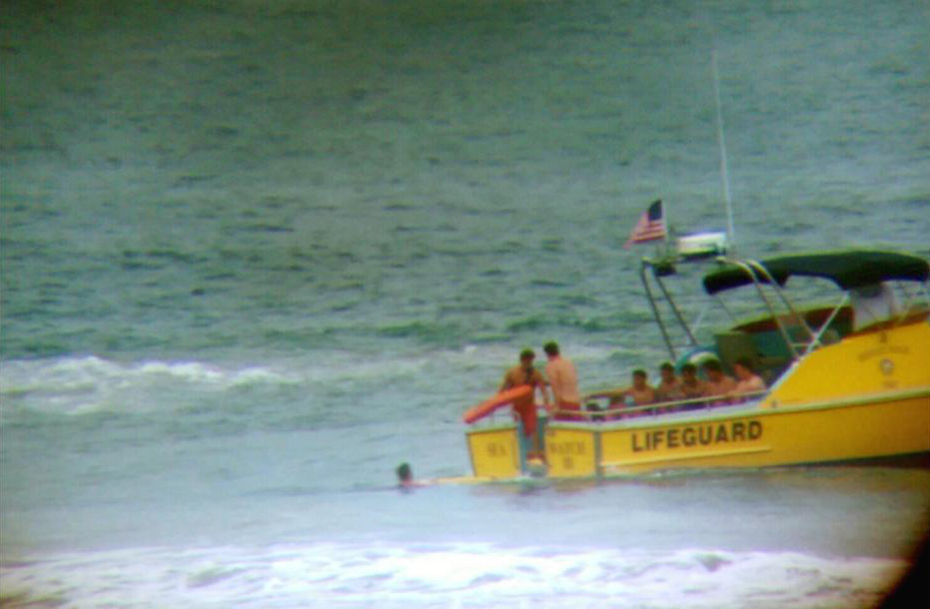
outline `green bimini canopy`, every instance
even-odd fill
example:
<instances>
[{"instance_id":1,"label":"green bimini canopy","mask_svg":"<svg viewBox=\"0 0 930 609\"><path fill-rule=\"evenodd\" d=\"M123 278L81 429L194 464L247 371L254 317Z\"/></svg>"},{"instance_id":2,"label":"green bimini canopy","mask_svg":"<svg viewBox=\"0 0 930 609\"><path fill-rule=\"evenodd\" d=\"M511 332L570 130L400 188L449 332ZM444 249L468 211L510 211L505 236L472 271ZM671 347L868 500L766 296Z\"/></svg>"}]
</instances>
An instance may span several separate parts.
<instances>
[{"instance_id":1,"label":"green bimini canopy","mask_svg":"<svg viewBox=\"0 0 930 609\"><path fill-rule=\"evenodd\" d=\"M852 289L888 280L902 280L926 282L930 273L930 263L925 259L911 255L880 251L857 250L853 251L816 253L775 257L760 262L779 286L783 286L792 275L824 278L831 280L844 290ZM702 281L708 295L753 283L753 277L740 266L729 264L721 269L706 275ZM757 273L759 281L768 282L763 273Z\"/></svg>"}]
</instances>

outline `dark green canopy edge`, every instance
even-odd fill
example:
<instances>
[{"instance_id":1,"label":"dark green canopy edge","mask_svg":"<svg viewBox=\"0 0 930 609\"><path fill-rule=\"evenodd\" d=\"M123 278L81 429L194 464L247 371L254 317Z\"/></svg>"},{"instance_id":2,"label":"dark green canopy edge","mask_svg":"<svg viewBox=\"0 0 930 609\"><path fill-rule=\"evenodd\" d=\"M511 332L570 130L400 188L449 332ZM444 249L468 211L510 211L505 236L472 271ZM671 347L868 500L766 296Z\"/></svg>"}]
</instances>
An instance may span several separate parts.
<instances>
[{"instance_id":1,"label":"dark green canopy edge","mask_svg":"<svg viewBox=\"0 0 930 609\"><path fill-rule=\"evenodd\" d=\"M925 259L911 255L880 251L857 250L855 251L818 253L782 256L760 261L778 285L783 286L791 276L805 276L825 278L834 281L843 291L888 280L904 280L926 282L930 273L930 263ZM706 275L702 281L708 295L753 283L753 279L746 271L736 265L727 265L721 269ZM761 281L767 281L760 276Z\"/></svg>"}]
</instances>

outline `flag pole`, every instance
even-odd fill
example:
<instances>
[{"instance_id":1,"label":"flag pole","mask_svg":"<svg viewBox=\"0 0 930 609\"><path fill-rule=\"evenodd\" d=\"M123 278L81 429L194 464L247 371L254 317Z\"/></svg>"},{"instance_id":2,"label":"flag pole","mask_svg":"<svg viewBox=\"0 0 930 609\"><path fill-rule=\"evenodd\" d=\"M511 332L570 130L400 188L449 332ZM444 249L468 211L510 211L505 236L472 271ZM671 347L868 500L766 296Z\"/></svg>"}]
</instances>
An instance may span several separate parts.
<instances>
[{"instance_id":1,"label":"flag pole","mask_svg":"<svg viewBox=\"0 0 930 609\"><path fill-rule=\"evenodd\" d=\"M716 110L718 143L720 151L720 167L722 184L727 216L727 225L728 249L735 250L735 234L728 174L727 157L722 116L720 92L720 83L717 58L717 51L715 48L712 52L712 67Z\"/></svg>"}]
</instances>

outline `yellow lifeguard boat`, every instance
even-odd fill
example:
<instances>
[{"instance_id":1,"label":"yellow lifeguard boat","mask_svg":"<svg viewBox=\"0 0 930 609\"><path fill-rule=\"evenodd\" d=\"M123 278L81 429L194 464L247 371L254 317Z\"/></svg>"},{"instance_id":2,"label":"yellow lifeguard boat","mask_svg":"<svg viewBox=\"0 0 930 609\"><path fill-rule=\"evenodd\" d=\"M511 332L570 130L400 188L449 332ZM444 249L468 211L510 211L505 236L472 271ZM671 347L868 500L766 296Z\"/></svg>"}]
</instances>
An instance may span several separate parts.
<instances>
[{"instance_id":1,"label":"yellow lifeguard boat","mask_svg":"<svg viewBox=\"0 0 930 609\"><path fill-rule=\"evenodd\" d=\"M681 364L707 357L717 357L727 369L740 357L749 358L768 383L766 392L737 404L713 405L698 401L667 403L623 409L624 419L606 422L602 413L586 412L587 421L549 421L544 428L545 473L550 478L605 478L668 470L742 468L850 462L930 461L930 293L927 288L930 266L924 258L891 252L861 250L782 256L762 261L720 257L719 266L702 278L705 293L714 296L744 287L758 293L765 315L739 323L715 335L713 344L701 346L661 279L673 272L673 261L644 260L640 278L672 360ZM468 429L467 438L475 478L490 480L516 478L540 471L527 457L527 444L516 422ZM843 294L836 306L800 308L787 296L786 284L791 277L812 277L830 280ZM660 311L661 302L669 306L686 340L685 352L675 348ZM651 283L659 285L663 300L654 299Z\"/></svg>"}]
</instances>

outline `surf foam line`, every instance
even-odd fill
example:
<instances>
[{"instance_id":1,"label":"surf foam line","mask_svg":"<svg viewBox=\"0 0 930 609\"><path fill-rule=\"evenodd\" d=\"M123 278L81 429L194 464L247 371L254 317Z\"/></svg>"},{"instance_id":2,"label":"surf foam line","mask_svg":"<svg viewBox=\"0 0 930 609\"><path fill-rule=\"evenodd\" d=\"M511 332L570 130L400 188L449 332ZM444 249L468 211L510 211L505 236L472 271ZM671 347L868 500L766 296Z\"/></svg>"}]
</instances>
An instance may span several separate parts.
<instances>
[{"instance_id":1,"label":"surf foam line","mask_svg":"<svg viewBox=\"0 0 930 609\"><path fill-rule=\"evenodd\" d=\"M180 395L179 403L191 394L208 395L246 388L273 391L278 388L305 388L309 390L332 387L340 389L397 384L415 393L436 391L434 379L439 375L453 378L449 385L463 390L462 401L478 393L495 390L500 375L515 359L518 347L506 345L468 345L462 348L374 354L363 354L347 351L312 351L301 357L268 360L260 354L240 353L234 363L191 360L166 361L149 359L133 362L121 362L93 355L32 360L5 360L0 367L0 397L3 405L57 415L80 415L105 410L119 412L130 407L138 411L161 409L166 395ZM607 361L611 350L587 348L573 349L573 357L582 364L591 361Z\"/></svg>"},{"instance_id":2,"label":"surf foam line","mask_svg":"<svg viewBox=\"0 0 930 609\"><path fill-rule=\"evenodd\" d=\"M166 362L154 360L146 360L135 363L121 363L94 356L40 360L16 360L3 362L2 380L14 384L12 391L25 392L47 388L63 390L88 388L106 382L120 385L147 378L169 378L178 381L223 387L260 382L284 382L291 380L286 375L261 365L232 367L196 361L186 361Z\"/></svg>"},{"instance_id":3,"label":"surf foam line","mask_svg":"<svg viewBox=\"0 0 930 609\"><path fill-rule=\"evenodd\" d=\"M0 369L0 395L4 402L13 403L18 407L40 411L49 414L82 414L121 404L146 404L144 396L151 395L156 397L167 392L192 390L200 392L215 393L246 386L294 384L301 380L287 371L279 371L265 365L221 365L195 361L166 362L149 360L133 363L121 363L94 356L35 360L5 361ZM150 400L154 405L159 400Z\"/></svg>"},{"instance_id":4,"label":"surf foam line","mask_svg":"<svg viewBox=\"0 0 930 609\"><path fill-rule=\"evenodd\" d=\"M825 558L800 553L732 552L688 548L669 552L631 550L528 547L510 548L486 544L427 544L393 545L322 544L273 546L266 548L220 547L179 549L157 548L54 555L0 564L4 600L13 599L22 604L53 601L65 607L119 606L124 607L209 607L232 606L252 608L297 607L452 607L606 607L866 607L874 605L907 569L906 561L875 558Z\"/></svg>"}]
</instances>

